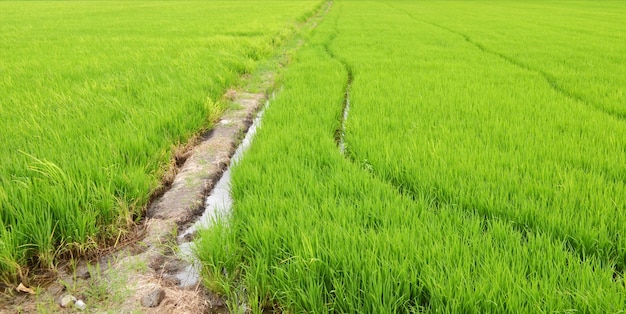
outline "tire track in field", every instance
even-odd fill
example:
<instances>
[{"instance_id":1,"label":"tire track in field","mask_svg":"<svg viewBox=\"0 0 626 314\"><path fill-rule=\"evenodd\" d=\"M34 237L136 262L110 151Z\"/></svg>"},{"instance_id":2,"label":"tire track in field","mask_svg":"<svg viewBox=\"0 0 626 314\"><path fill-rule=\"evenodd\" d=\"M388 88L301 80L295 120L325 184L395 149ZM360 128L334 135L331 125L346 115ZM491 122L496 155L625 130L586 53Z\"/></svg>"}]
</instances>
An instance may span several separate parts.
<instances>
[{"instance_id":1,"label":"tire track in field","mask_svg":"<svg viewBox=\"0 0 626 314\"><path fill-rule=\"evenodd\" d=\"M604 108L600 105L588 99L584 98L577 94L572 92L558 84L558 79L553 75L539 68L534 67L512 57L492 49L474 40L466 34L451 28L425 20L416 17L407 11L396 7L387 3L383 3L388 6L407 15L416 21L439 28L459 36L463 38L468 43L474 46L483 53L495 56L505 61L510 64L527 71L533 72L541 76L555 92L569 99L583 104L598 111L614 118L620 121L626 121L626 113L614 112Z\"/></svg>"},{"instance_id":2,"label":"tire track in field","mask_svg":"<svg viewBox=\"0 0 626 314\"><path fill-rule=\"evenodd\" d=\"M340 63L347 73L347 78L346 85L344 88L344 98L342 104L342 108L337 127L334 136L340 151L344 156L346 153L346 144L344 138L345 138L346 124L350 107L350 92L354 79L354 74L350 65L344 60L338 57L332 50L330 46L337 36L339 32L338 29L338 21L341 14L341 8L339 6L337 18L334 19L333 31L327 40L323 44L324 51L330 58Z\"/></svg>"},{"instance_id":3,"label":"tire track in field","mask_svg":"<svg viewBox=\"0 0 626 314\"><path fill-rule=\"evenodd\" d=\"M340 153L349 163L356 164L358 163L350 156L347 143L345 141L346 122L350 108L350 93L354 80L354 72L349 63L340 57L331 49L331 45L339 34L338 25L338 21L342 13L342 7L339 5L337 16L334 20L332 32L328 38L321 45L321 47L328 57L338 62L345 69L347 77L343 92L344 97L341 106L341 113L334 135L334 139ZM421 293L417 298L411 299L414 304L424 308L430 308L432 288L425 285L421 287ZM370 172L373 178L382 182L390 184L390 187L397 188L397 193L401 196L405 197L404 191L390 181L375 174Z\"/></svg>"},{"instance_id":4,"label":"tire track in field","mask_svg":"<svg viewBox=\"0 0 626 314\"><path fill-rule=\"evenodd\" d=\"M626 121L626 113L613 112L578 95L569 91L558 84L556 77L538 68L535 68L518 60L497 51L490 49L484 45L474 40L466 34L447 27L418 18L407 11L393 6L394 5L378 1L396 10L405 14L416 21L442 29L446 31L462 37L465 41L478 48L481 52L495 56L517 67L530 72L533 72L543 77L550 87L559 94L574 101L577 101L599 112L610 116L619 121ZM606 167L596 169L605 176L608 181L613 180L617 182L622 182L626 184L626 174L612 171ZM571 162L579 169L585 171L589 166L580 162Z\"/></svg>"},{"instance_id":5,"label":"tire track in field","mask_svg":"<svg viewBox=\"0 0 626 314\"><path fill-rule=\"evenodd\" d=\"M491 210L484 206L462 200L454 196L451 192L441 188L417 187L410 187L397 178L387 178L372 172L372 175L396 188L400 194L414 200L425 194L430 198L432 208L438 210L442 204L453 204L460 212L471 212L483 218L483 229L486 233L490 228L490 222L496 220L509 221L513 230L520 233L524 240L528 238L529 233L538 232L549 233L554 240L562 242L565 249L582 261L586 260L588 256L594 256L606 263L613 268L615 281L619 281L623 277L626 270L626 256L615 246L596 243L591 246L586 245L584 240L576 235L569 234L559 228L543 225L530 218L517 216L504 210ZM606 111L569 92L558 85L555 78L549 74L539 69L535 69L519 61L492 50L474 41L468 36L449 28L416 18L410 13L386 3L380 2L409 16L415 21L440 28L459 36L485 53L496 56L517 67L539 74L548 82L552 89L568 98L584 103L606 114L623 120L626 115ZM346 105L350 103L349 92L352 87L353 73L349 65L335 55L329 47L337 34L337 30L325 46L328 54L333 58L343 64L347 71L349 76L344 99L344 113L341 123L342 128L347 118ZM346 159L353 163L358 163L348 151L342 153ZM619 176L603 172L613 179L625 180ZM612 239L615 245L619 244L619 238ZM343 130L338 128L337 134L342 134ZM337 146L341 147L341 143L337 137ZM547 226L550 230L544 230Z\"/></svg>"},{"instance_id":6,"label":"tire track in field","mask_svg":"<svg viewBox=\"0 0 626 314\"><path fill-rule=\"evenodd\" d=\"M347 74L346 84L344 88L344 98L342 104L342 112L334 135L336 144L341 155L349 162L360 167L364 171L371 175L372 179L388 184L389 188L402 197L414 202L424 199L425 194L430 200L429 208L433 211L438 211L444 206L451 205L459 215L468 214L479 219L483 233L490 233L495 231L493 226L503 223L507 224L511 229L513 233L519 234L519 244L526 247L536 234L550 234L549 238L554 243L563 243L562 251L571 256L573 261L579 260L582 264L586 261L589 255L597 256L605 262L608 261L600 255L604 248L599 248L590 253L581 242L561 230L555 230L545 231L531 220L523 219L502 211L494 212L485 207L480 208L470 202L463 203L460 199L455 199L453 193L442 189L433 189L408 186L399 179L387 177L370 170L363 169L362 165L350 152L348 145L345 140L346 125L351 101L350 96L354 81L354 70L348 62L333 51L331 47L337 36L341 35L337 28L338 18L334 21L335 27L329 37L321 46L328 56L342 64ZM433 287L426 285L421 287L424 294L415 301L423 308L430 308L430 295ZM619 284L624 270L619 265L613 268L615 282ZM440 298L445 299L445 295L439 295Z\"/></svg>"},{"instance_id":7,"label":"tire track in field","mask_svg":"<svg viewBox=\"0 0 626 314\"><path fill-rule=\"evenodd\" d=\"M538 74L543 77L552 89L563 96L570 99L584 104L588 107L592 108L600 112L613 117L620 121L626 120L626 113L620 113L607 110L596 104L580 96L569 91L558 84L556 77L538 68L535 68L520 61L504 54L488 48L482 44L473 40L467 35L450 28L434 23L418 19L413 16L409 13L400 9L394 8L403 12L415 20L433 26L437 27L462 37L467 42L475 46L484 53L496 56L509 63L519 68ZM613 180L617 182L622 182L626 183L626 177L622 174L613 172L606 167L597 168L599 173L605 175L607 180ZM588 166L580 162L574 162L576 168L584 171Z\"/></svg>"},{"instance_id":8,"label":"tire track in field","mask_svg":"<svg viewBox=\"0 0 626 314\"><path fill-rule=\"evenodd\" d=\"M434 191L431 189L423 189L430 190L427 195L431 198L430 206L437 210L444 204L456 204L459 210L463 212L474 212L477 216L482 216L483 222L483 231L486 232L490 229L489 222L498 219L508 220L515 231L519 232L524 240L528 239L528 234L539 228L533 228L529 227L528 223L516 221L511 215L503 215L468 204L459 203L459 200L455 200L451 194L444 190L438 189ZM350 162L354 164L359 163L350 154L346 149L347 145L344 138L348 113L350 106L350 93L354 79L353 71L349 64L334 53L330 46L337 36L339 32L337 28L338 20L341 13L341 9L339 9L339 13L337 18L334 22L334 30L330 37L323 45L325 52L333 59L341 63L346 71L348 76L346 85L344 89L344 97L340 119L338 128L335 131L335 140L342 155ZM387 178L370 171L371 175L382 182L385 182L396 189L399 194L408 198L414 201L418 199L420 194L424 194L417 188L412 188L395 178Z\"/></svg>"}]
</instances>

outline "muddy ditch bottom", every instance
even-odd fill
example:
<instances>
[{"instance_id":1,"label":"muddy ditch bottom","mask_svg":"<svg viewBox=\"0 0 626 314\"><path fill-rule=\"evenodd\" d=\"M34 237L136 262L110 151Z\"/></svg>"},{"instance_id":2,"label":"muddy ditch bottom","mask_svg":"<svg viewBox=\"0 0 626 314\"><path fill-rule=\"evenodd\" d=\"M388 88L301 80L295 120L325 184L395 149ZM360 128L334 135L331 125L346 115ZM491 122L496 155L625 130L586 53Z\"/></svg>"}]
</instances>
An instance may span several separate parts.
<instances>
[{"instance_id":1,"label":"muddy ditch bottom","mask_svg":"<svg viewBox=\"0 0 626 314\"><path fill-rule=\"evenodd\" d=\"M267 100L264 107L258 112L251 125L248 129L244 138L237 148L230 161L230 165L226 169L221 176L206 199L205 205L205 209L201 217L192 225L181 233L177 238L179 245L179 256L190 263L189 265L175 274L176 278L180 280L179 287L183 288L192 287L198 284L200 277L200 262L196 260L194 253L193 255L194 245L193 240L198 230L210 227L215 220L221 217L226 217L230 214L233 202L230 191L231 177L231 167L242 159L244 153L249 148L251 144L257 129L260 124L265 109L269 104L269 100Z\"/></svg>"}]
</instances>

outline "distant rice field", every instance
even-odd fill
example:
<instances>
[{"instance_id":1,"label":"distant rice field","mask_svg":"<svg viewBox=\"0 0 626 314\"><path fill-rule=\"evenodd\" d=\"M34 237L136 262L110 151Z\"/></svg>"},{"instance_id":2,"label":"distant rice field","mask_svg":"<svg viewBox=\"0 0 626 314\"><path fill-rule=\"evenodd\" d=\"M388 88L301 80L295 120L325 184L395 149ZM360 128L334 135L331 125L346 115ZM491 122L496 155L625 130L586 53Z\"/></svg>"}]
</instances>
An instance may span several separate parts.
<instances>
[{"instance_id":1,"label":"distant rice field","mask_svg":"<svg viewBox=\"0 0 626 314\"><path fill-rule=\"evenodd\" d=\"M233 214L202 233L197 249L210 287L239 302L244 302L257 312L270 308L288 312L394 313L429 312L469 313L622 312L626 306L624 274L626 255L626 3L614 1L545 2L530 1L437 1L335 1L331 11L294 58L283 79L284 88L267 110L250 151L233 170ZM337 136L345 122L345 155L340 152ZM344 122L344 109L349 102L350 109Z\"/></svg>"},{"instance_id":2,"label":"distant rice field","mask_svg":"<svg viewBox=\"0 0 626 314\"><path fill-rule=\"evenodd\" d=\"M160 181L177 147L202 130L210 128L223 109L220 95L242 75L253 71L259 61L273 54L289 34L291 28L312 13L320 1L43 1L2 1L0 5L0 136L0 281L12 281L27 274L30 267L53 268L59 255L85 253L123 234L128 226L139 218L152 192L160 188Z\"/></svg>"}]
</instances>

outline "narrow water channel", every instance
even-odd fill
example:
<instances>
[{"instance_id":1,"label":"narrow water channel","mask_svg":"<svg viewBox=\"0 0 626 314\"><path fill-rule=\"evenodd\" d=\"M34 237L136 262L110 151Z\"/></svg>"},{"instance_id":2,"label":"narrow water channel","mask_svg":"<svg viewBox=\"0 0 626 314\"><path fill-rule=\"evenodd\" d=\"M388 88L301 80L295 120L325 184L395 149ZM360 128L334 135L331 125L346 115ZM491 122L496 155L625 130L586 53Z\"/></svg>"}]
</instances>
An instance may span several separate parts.
<instances>
[{"instance_id":1,"label":"narrow water channel","mask_svg":"<svg viewBox=\"0 0 626 314\"><path fill-rule=\"evenodd\" d=\"M176 274L176 278L180 280L179 286L183 288L194 286L200 281L200 264L193 253L194 245L193 241L187 241L187 236L193 234L201 229L210 227L213 222L220 217L224 217L230 214L233 202L230 192L231 176L231 167L241 160L245 152L250 146L258 128L265 110L269 105L269 99L256 116L242 141L231 158L229 165L221 177L205 200L205 209L201 217L191 226L179 234L178 239L180 253L180 257L191 264ZM219 122L226 124L230 121L223 120Z\"/></svg>"},{"instance_id":2,"label":"narrow water channel","mask_svg":"<svg viewBox=\"0 0 626 314\"><path fill-rule=\"evenodd\" d=\"M345 139L346 123L348 116L350 108L350 94L351 80L349 80L348 86L346 89L344 103L345 101L344 106L342 114L341 129L339 140L339 148L341 153L344 154L346 149Z\"/></svg>"}]
</instances>

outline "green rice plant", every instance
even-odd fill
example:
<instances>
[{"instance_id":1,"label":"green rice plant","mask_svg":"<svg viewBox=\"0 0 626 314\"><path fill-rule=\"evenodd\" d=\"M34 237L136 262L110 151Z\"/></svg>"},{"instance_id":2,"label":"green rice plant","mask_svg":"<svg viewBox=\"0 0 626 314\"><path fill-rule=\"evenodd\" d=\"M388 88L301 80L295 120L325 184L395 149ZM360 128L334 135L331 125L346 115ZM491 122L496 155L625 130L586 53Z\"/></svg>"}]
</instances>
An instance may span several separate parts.
<instances>
[{"instance_id":1,"label":"green rice plant","mask_svg":"<svg viewBox=\"0 0 626 314\"><path fill-rule=\"evenodd\" d=\"M234 167L232 191L234 202L232 213L201 233L197 249L208 285L218 283L223 289L252 305L257 312L270 307L289 312L407 313L412 312L491 313L564 312L621 312L625 305L623 278L614 275L613 264L600 256L589 255L582 259L548 228L520 228L518 221L469 209L454 198L444 199L437 194L435 183L417 187L408 178L422 178L427 171L436 172L439 168L418 169L410 167L411 163L420 164L422 155L438 155L435 160L450 158L437 150L442 144L412 146L403 127L424 118L415 113L430 110L429 102L417 102L418 94L428 87L441 93L454 84L452 77L462 79L462 84L495 84L490 80L480 80L491 68L476 71L464 58L479 62L493 62L481 54L465 50L465 43L456 39L455 35L428 24L417 26L411 17L383 3L347 1L337 3L302 49L296 54L281 80L283 89L266 110L252 146L242 161ZM347 125L348 158L340 153L335 137L342 117L350 71L353 76L349 97L351 104ZM416 78L433 76L427 67L452 71L429 85L416 85ZM463 54L455 61L442 59L448 51ZM415 149L402 155L394 154L402 144ZM503 62L501 72L511 75L510 66ZM422 68L413 68L413 62L429 62ZM454 117L447 107L439 106L438 110ZM547 87L547 96L560 97ZM443 173L438 179L445 180L450 173ZM444 126L427 125L435 130ZM402 180L392 177L403 173Z\"/></svg>"},{"instance_id":2,"label":"green rice plant","mask_svg":"<svg viewBox=\"0 0 626 314\"><path fill-rule=\"evenodd\" d=\"M604 18L615 18L607 6L620 12L626 10L623 5L613 2L602 2L548 5L556 10L542 10L544 3L474 2L470 5L447 2L389 2L382 3L345 3L362 14L342 18L338 26L340 34L331 48L355 70L355 77L351 92L352 109L347 124L346 139L349 157L356 163L368 162L376 175L412 197L428 197L438 204L454 204L464 211L476 212L490 219L497 218L512 222L518 232L541 231L566 244L569 250L584 260L591 254L616 269L616 276L621 276L626 263L625 229L626 179L624 169L626 162L626 126L617 108L623 107L623 100L617 96L623 79L614 75L622 67L623 56L607 59L590 70L582 61L604 59L603 50L624 45L613 37L623 35L624 23L616 21L613 34L607 32ZM595 36L579 35L578 41L567 44L557 37L567 38L573 33L568 27L573 20L594 32ZM586 89L576 88L583 82L589 86L602 85L608 97L597 97ZM373 32L382 28L390 28L385 36L371 37L364 40L357 34ZM394 21L379 19L378 23L367 23L380 13L384 9ZM399 24L408 30L401 33L392 31ZM562 60L567 60L568 67L555 66ZM531 23L549 20L548 25ZM576 48L588 44L584 51Z\"/></svg>"},{"instance_id":3,"label":"green rice plant","mask_svg":"<svg viewBox=\"0 0 626 314\"><path fill-rule=\"evenodd\" d=\"M320 6L320 1L277 2L271 1L59 1L51 2L5 1L0 3L0 119L2 123L0 140L0 280L15 281L30 267L53 268L59 256L83 254L116 238L141 218L152 193L160 189L160 180L172 158L175 148L203 130L209 129L223 110L222 95L242 75L253 72L260 61L274 54L280 46L295 30L296 24Z\"/></svg>"},{"instance_id":4,"label":"green rice plant","mask_svg":"<svg viewBox=\"0 0 626 314\"><path fill-rule=\"evenodd\" d=\"M623 61L626 45L624 38L626 27L623 17L625 9L623 3L611 1L584 1L565 5L556 3L542 2L504 2L496 3L482 2L472 3L398 2L397 8L418 14L412 15L425 21L457 33L487 53L497 55L515 65L541 74L551 86L565 97L572 98L590 107L619 119L626 119L626 95L624 91L626 80L622 74L626 69Z\"/></svg>"}]
</instances>

